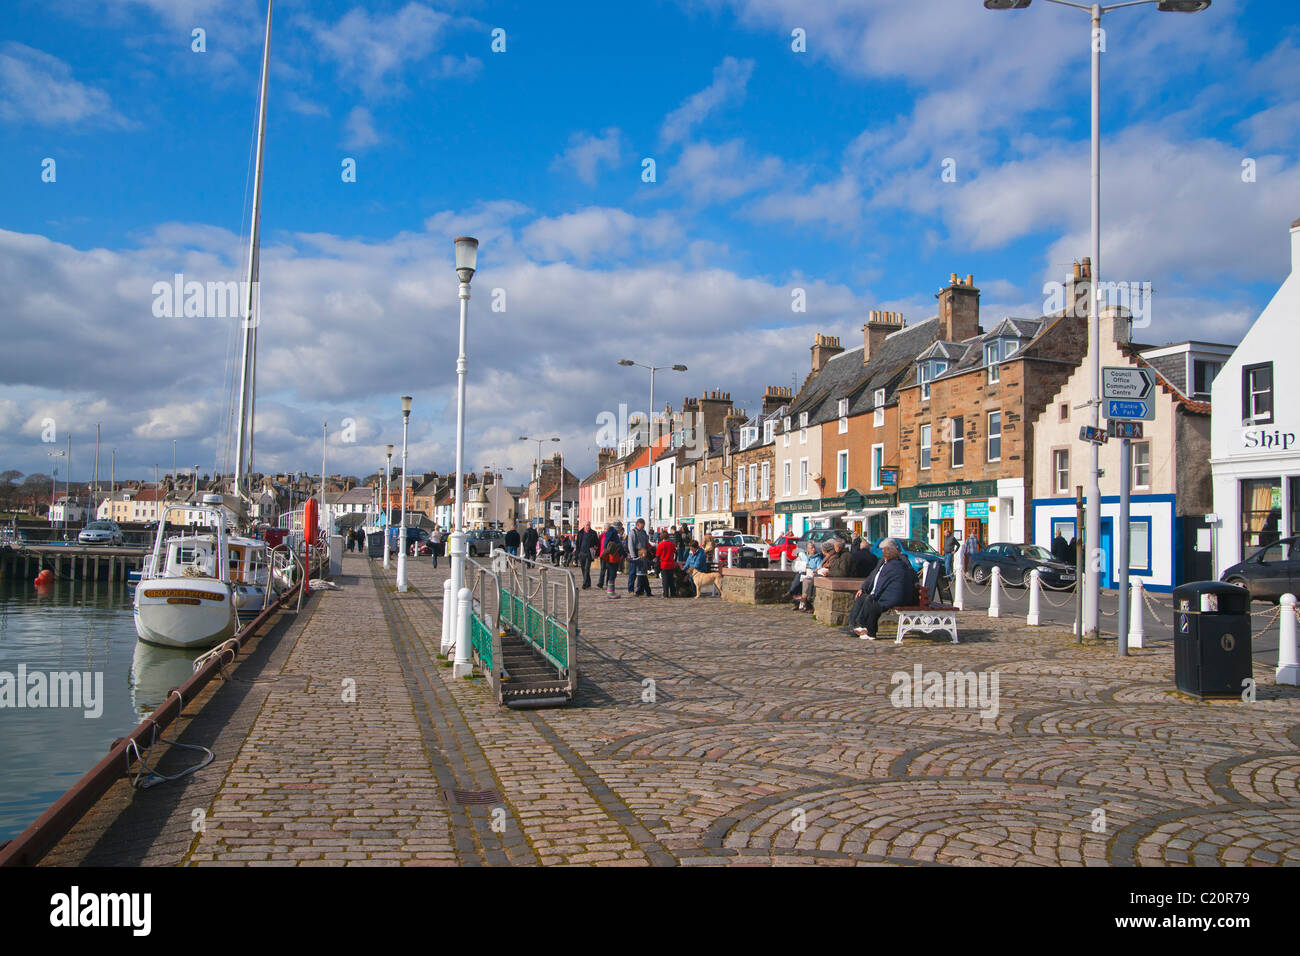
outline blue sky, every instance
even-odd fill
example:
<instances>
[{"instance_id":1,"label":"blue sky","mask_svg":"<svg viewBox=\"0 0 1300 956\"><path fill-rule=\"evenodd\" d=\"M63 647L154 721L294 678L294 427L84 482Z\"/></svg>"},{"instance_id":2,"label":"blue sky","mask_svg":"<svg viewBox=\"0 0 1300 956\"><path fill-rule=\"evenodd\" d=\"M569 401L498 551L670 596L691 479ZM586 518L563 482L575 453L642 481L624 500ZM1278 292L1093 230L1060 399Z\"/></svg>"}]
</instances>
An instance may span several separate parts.
<instances>
[{"instance_id":1,"label":"blue sky","mask_svg":"<svg viewBox=\"0 0 1300 956\"><path fill-rule=\"evenodd\" d=\"M1088 252L1088 25L1084 14L1040 1L1024 12L990 13L977 0L652 2L635 5L502 3L278 2L275 9L264 195L258 465L315 471L322 420L331 423L330 471L370 472L384 443L400 439L399 394L414 394L411 468L450 469L454 447L455 286L450 238L468 231L483 241L471 308L469 466L529 467L533 453L519 434L559 434L574 471L590 470L599 411L646 404L645 373L618 368L617 358L690 365L689 373L658 378L658 402L721 387L752 408L764 385L802 381L815 331L857 344L867 309L886 308L923 321L950 272L976 275L985 322L1042 311L1043 288ZM150 477L178 441L182 466L223 467L232 321L153 316L151 285L178 272L199 282L239 279L265 6L260 0L12 0L0 54L0 276L8 293L0 312L12 357L0 374L0 467L45 470L44 418L74 435L74 478L84 479L96 421L118 454L119 473ZM1103 279L1153 283L1148 341L1236 341L1289 271L1287 225L1300 214L1300 16L1285 0L1218 0L1208 13L1185 17L1141 7L1108 15L1104 69ZM793 288L807 290L807 312L791 312ZM356 160L357 182L341 181L343 159ZM206 30L206 52L192 52L192 29ZM41 181L44 158L56 160L56 182ZM805 30L807 52L792 51L793 29ZM656 182L642 182L643 159L655 160ZM505 53L490 49L495 28L505 29ZM505 312L490 311L493 289L504 290Z\"/></svg>"}]
</instances>

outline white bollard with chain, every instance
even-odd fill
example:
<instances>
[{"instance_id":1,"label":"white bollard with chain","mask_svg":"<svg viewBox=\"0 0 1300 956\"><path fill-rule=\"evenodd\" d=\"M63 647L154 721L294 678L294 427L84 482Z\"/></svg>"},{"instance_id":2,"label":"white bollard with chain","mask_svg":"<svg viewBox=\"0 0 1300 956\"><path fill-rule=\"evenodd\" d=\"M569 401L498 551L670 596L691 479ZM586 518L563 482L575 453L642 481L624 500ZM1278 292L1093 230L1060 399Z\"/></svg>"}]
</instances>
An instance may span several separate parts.
<instances>
[{"instance_id":1,"label":"white bollard with chain","mask_svg":"<svg viewBox=\"0 0 1300 956\"><path fill-rule=\"evenodd\" d=\"M964 561L963 552L960 548L954 555L953 561L954 589L954 606L959 610L964 610Z\"/></svg>"},{"instance_id":2,"label":"white bollard with chain","mask_svg":"<svg viewBox=\"0 0 1300 956\"><path fill-rule=\"evenodd\" d=\"M1143 648L1145 635L1144 628L1144 588L1141 580L1133 580L1131 587L1131 599L1129 621L1128 648Z\"/></svg>"},{"instance_id":3,"label":"white bollard with chain","mask_svg":"<svg viewBox=\"0 0 1300 956\"><path fill-rule=\"evenodd\" d=\"M454 630L452 624L454 609L452 594L452 581L448 577L443 584L442 625L440 651L445 657L453 646L453 636Z\"/></svg>"},{"instance_id":4,"label":"white bollard with chain","mask_svg":"<svg viewBox=\"0 0 1300 956\"><path fill-rule=\"evenodd\" d=\"M1036 568L1030 571L1030 585L1029 606L1027 618L1027 624L1031 626L1037 626L1041 624L1040 613L1040 577L1039 572Z\"/></svg>"},{"instance_id":5,"label":"white bollard with chain","mask_svg":"<svg viewBox=\"0 0 1300 956\"><path fill-rule=\"evenodd\" d=\"M452 673L454 677L458 678L472 675L473 670L472 655L472 627L471 622L473 598L471 590L467 587L462 587L459 593L457 603L457 620L455 654Z\"/></svg>"},{"instance_id":6,"label":"white bollard with chain","mask_svg":"<svg viewBox=\"0 0 1300 956\"><path fill-rule=\"evenodd\" d=\"M1000 568L995 565L992 570L992 574L990 580L990 602L988 612L988 616L992 618L1000 618L1000 598L1001 576Z\"/></svg>"},{"instance_id":7,"label":"white bollard with chain","mask_svg":"<svg viewBox=\"0 0 1300 956\"><path fill-rule=\"evenodd\" d=\"M1279 632L1279 656L1275 679L1276 683L1294 686L1300 685L1300 654L1297 647L1296 597L1290 593L1281 595L1279 605L1280 609Z\"/></svg>"},{"instance_id":8,"label":"white bollard with chain","mask_svg":"<svg viewBox=\"0 0 1300 956\"><path fill-rule=\"evenodd\" d=\"M780 571L789 571L789 562L788 553L783 547L780 557Z\"/></svg>"}]
</instances>

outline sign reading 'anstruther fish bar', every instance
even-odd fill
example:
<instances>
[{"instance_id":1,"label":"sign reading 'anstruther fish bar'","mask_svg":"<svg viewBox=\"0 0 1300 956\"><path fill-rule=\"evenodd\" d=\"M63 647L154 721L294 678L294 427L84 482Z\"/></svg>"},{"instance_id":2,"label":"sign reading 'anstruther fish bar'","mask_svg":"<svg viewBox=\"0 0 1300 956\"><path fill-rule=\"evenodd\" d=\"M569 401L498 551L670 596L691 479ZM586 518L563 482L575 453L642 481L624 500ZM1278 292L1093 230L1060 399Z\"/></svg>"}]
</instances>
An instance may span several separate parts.
<instances>
[{"instance_id":1,"label":"sign reading 'anstruther fish bar'","mask_svg":"<svg viewBox=\"0 0 1300 956\"><path fill-rule=\"evenodd\" d=\"M957 500L969 498L989 498L997 496L997 481L956 482L922 485L900 489L898 496L900 502L947 500Z\"/></svg>"}]
</instances>

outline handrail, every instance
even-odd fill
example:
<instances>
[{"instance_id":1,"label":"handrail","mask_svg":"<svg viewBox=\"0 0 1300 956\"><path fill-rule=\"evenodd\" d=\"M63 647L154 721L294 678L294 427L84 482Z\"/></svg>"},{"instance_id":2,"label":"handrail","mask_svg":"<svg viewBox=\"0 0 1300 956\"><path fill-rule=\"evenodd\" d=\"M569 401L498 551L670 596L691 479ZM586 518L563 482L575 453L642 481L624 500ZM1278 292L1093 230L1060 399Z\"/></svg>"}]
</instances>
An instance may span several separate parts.
<instances>
[{"instance_id":1,"label":"handrail","mask_svg":"<svg viewBox=\"0 0 1300 956\"><path fill-rule=\"evenodd\" d=\"M504 669L500 640L502 632L501 584L497 571L467 556L465 567L466 572L465 585L471 592L471 642L473 655L478 658L481 667L498 702L502 702Z\"/></svg>"},{"instance_id":2,"label":"handrail","mask_svg":"<svg viewBox=\"0 0 1300 956\"><path fill-rule=\"evenodd\" d=\"M510 614L504 614L502 623L518 634L557 669L558 676L569 683L570 694L576 689L575 651L577 632L578 589L574 573L569 569L511 554L497 549L493 555L499 578L505 582L501 593L510 599Z\"/></svg>"}]
</instances>

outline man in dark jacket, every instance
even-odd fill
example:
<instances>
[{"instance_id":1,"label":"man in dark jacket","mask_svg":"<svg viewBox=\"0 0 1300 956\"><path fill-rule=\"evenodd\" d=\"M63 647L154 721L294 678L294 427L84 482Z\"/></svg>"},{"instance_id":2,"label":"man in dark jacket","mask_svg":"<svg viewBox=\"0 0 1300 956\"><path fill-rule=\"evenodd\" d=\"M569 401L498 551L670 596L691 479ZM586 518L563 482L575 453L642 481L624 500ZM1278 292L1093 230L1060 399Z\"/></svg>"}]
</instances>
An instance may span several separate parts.
<instances>
[{"instance_id":1,"label":"man in dark jacket","mask_svg":"<svg viewBox=\"0 0 1300 956\"><path fill-rule=\"evenodd\" d=\"M870 583L864 581L862 589L857 592L849 620L853 633L863 639L875 641L880 615L891 608L914 606L917 599L916 590L916 576L909 561L902 557L896 541L890 537L881 542L883 558L875 577Z\"/></svg>"},{"instance_id":2,"label":"man in dark jacket","mask_svg":"<svg viewBox=\"0 0 1300 956\"><path fill-rule=\"evenodd\" d=\"M507 552L512 555L518 556L521 542L521 538L516 526L511 528L506 534L504 541Z\"/></svg>"},{"instance_id":3,"label":"man in dark jacket","mask_svg":"<svg viewBox=\"0 0 1300 956\"><path fill-rule=\"evenodd\" d=\"M538 540L538 531L530 525L523 534L522 540L525 556L531 560L536 560Z\"/></svg>"},{"instance_id":4,"label":"man in dark jacket","mask_svg":"<svg viewBox=\"0 0 1300 956\"><path fill-rule=\"evenodd\" d=\"M1057 533L1051 544L1051 553L1056 560L1066 563L1072 563L1070 556L1070 546L1064 537L1062 531L1058 528Z\"/></svg>"},{"instance_id":5,"label":"man in dark jacket","mask_svg":"<svg viewBox=\"0 0 1300 956\"><path fill-rule=\"evenodd\" d=\"M589 589L591 585L590 569L592 561L598 556L600 548L600 538L591 527L590 522L586 522L578 534L576 544L577 558L583 574L582 589Z\"/></svg>"},{"instance_id":6,"label":"man in dark jacket","mask_svg":"<svg viewBox=\"0 0 1300 956\"><path fill-rule=\"evenodd\" d=\"M877 566L878 560L872 551L867 541L863 540L850 556L849 577L865 579L871 576Z\"/></svg>"},{"instance_id":7,"label":"man in dark jacket","mask_svg":"<svg viewBox=\"0 0 1300 956\"><path fill-rule=\"evenodd\" d=\"M645 519L637 519L635 525L628 535L627 548L627 554L631 557L638 556L643 548L648 552L652 551L648 534L645 529ZM629 574L628 593L633 593L636 586L635 576Z\"/></svg>"}]
</instances>

